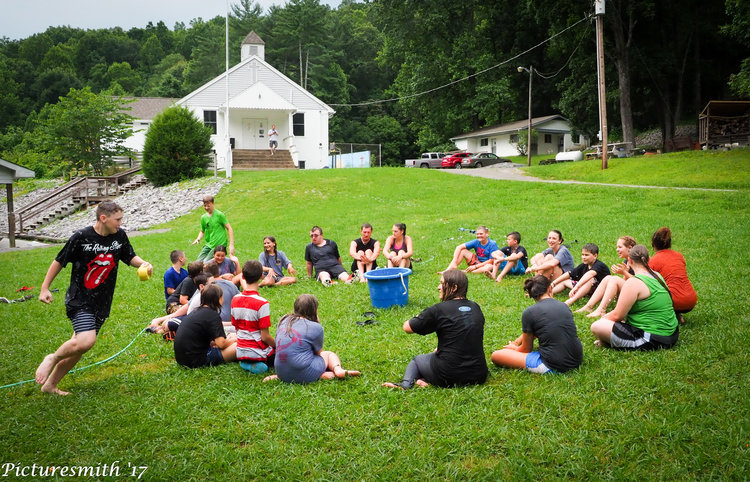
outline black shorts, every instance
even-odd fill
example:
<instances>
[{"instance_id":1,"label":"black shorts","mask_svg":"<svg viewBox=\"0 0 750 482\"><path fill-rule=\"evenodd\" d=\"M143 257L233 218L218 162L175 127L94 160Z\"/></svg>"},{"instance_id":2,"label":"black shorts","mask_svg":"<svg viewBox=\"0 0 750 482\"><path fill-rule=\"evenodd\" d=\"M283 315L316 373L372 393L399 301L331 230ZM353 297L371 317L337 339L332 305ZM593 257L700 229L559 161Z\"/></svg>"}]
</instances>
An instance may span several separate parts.
<instances>
[{"instance_id":1,"label":"black shorts","mask_svg":"<svg viewBox=\"0 0 750 482\"><path fill-rule=\"evenodd\" d=\"M97 335L98 334L105 320L97 318L93 313L84 310L80 310L71 315L70 318L75 333L78 334L83 332L95 330Z\"/></svg>"},{"instance_id":2,"label":"black shorts","mask_svg":"<svg viewBox=\"0 0 750 482\"><path fill-rule=\"evenodd\" d=\"M338 278L341 274L346 272L342 265L337 265L330 268L319 270L316 269L317 274L316 278L320 280L320 272L328 272L332 279Z\"/></svg>"},{"instance_id":3,"label":"black shorts","mask_svg":"<svg viewBox=\"0 0 750 482\"><path fill-rule=\"evenodd\" d=\"M612 331L610 339L610 344L612 348L626 350L654 350L664 348L670 348L677 343L679 334L679 326L670 336L664 336L652 334L626 323L619 322L615 322Z\"/></svg>"}]
</instances>

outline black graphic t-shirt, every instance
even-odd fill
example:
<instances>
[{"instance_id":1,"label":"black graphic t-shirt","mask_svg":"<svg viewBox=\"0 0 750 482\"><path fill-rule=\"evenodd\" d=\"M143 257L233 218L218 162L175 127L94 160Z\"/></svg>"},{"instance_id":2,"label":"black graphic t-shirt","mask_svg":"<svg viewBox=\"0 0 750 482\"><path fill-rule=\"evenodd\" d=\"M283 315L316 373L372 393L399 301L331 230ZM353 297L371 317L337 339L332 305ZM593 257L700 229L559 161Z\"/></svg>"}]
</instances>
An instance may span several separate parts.
<instances>
[{"instance_id":1,"label":"black graphic t-shirt","mask_svg":"<svg viewBox=\"0 0 750 482\"><path fill-rule=\"evenodd\" d=\"M71 279L65 300L68 317L72 317L75 313L83 309L92 312L98 319L105 320L109 314L116 282L118 262L122 261L128 265L136 255L125 232L120 228L116 233L106 236L98 235L92 225L75 232L55 258L64 268L68 263L72 263Z\"/></svg>"}]
</instances>

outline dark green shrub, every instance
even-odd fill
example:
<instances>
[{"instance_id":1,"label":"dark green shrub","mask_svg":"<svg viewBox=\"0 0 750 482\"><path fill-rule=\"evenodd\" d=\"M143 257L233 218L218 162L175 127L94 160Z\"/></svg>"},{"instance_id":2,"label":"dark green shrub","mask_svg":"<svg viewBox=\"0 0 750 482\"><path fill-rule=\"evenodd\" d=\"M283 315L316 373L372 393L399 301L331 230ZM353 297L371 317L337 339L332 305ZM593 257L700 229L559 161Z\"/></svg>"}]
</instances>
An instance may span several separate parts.
<instances>
[{"instance_id":1,"label":"dark green shrub","mask_svg":"<svg viewBox=\"0 0 750 482\"><path fill-rule=\"evenodd\" d=\"M212 131L196 118L188 108L179 106L174 106L157 115L147 132L143 154L143 173L155 186L161 186L182 180L194 178L203 175L209 162L209 154L213 147L210 138Z\"/></svg>"}]
</instances>

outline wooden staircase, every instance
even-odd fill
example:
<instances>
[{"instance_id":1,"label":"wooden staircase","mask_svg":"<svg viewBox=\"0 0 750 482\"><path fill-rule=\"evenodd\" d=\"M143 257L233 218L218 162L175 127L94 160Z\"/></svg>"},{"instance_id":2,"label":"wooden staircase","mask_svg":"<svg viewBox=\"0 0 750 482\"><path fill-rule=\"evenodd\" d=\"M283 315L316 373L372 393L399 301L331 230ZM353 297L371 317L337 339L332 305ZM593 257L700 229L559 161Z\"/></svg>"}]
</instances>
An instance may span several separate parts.
<instances>
[{"instance_id":1,"label":"wooden staircase","mask_svg":"<svg viewBox=\"0 0 750 482\"><path fill-rule=\"evenodd\" d=\"M273 156L268 149L261 150L233 149L232 154L232 168L235 170L269 170L296 169L289 150L276 150Z\"/></svg>"},{"instance_id":2,"label":"wooden staircase","mask_svg":"<svg viewBox=\"0 0 750 482\"><path fill-rule=\"evenodd\" d=\"M21 234L27 233L58 219L66 216L81 209L108 199L114 198L126 192L149 183L143 175L135 175L142 168L136 167L119 173L113 176L96 176L75 178L34 203L16 209L15 220L17 224L16 233Z\"/></svg>"}]
</instances>

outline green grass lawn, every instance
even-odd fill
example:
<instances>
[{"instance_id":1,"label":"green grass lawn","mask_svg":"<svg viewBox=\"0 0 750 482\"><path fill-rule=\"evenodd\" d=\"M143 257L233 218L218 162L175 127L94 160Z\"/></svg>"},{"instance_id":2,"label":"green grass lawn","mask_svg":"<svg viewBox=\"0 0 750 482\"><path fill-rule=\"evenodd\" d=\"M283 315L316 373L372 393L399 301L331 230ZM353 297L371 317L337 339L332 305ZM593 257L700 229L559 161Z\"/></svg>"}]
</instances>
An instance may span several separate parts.
<instances>
[{"instance_id":1,"label":"green grass lawn","mask_svg":"<svg viewBox=\"0 0 750 482\"><path fill-rule=\"evenodd\" d=\"M302 273L309 228L318 223L345 253L363 221L375 225L374 237L383 242L393 222L405 222L421 259L411 277L408 307L372 310L366 285L325 287L305 279L289 287L263 289L275 321L290 309L298 293L313 293L319 298L326 348L338 352L346 368L362 369L363 377L301 386L261 382L262 376L247 374L237 364L191 371L176 366L171 346L158 337L145 334L113 361L66 377L60 388L74 392L70 397L45 396L31 383L1 390L0 416L3 422L0 464L67 466L118 464L122 478L137 466L147 466L145 480L255 479L584 479L744 479L750 471L749 331L747 276L750 245L749 193L643 189L484 180L432 170L387 168L284 172L238 172L216 199L235 229L238 255L242 260L258 257L264 235L272 235ZM434 350L436 338L404 334L401 323L437 301L438 270L446 266L455 246L473 238L459 227L471 228L487 223L493 238L502 241L508 231L519 230L530 254L542 250L548 230L560 229L579 263L583 243L599 243L602 261L614 263L616 238L626 233L647 244L653 231L663 225L673 228L675 248L683 253L700 300L674 349L656 353L622 353L594 348L587 317L575 315L584 350L584 364L568 375L542 376L491 367L489 381L484 386L456 389L415 389L405 393L380 388L381 381L398 381L412 356ZM95 347L83 357L82 365L102 360L124 348L153 317L161 314L164 301L161 279L171 249L182 248L194 259L200 248L187 246L198 232L201 201L186 199L197 207L193 213L161 226L171 231L130 237L137 253L159 270L150 282L138 282L135 269L121 267L112 312ZM52 286L61 289L50 307L35 301L0 306L0 385L31 378L42 357L71 335L62 300L70 272L67 267ZM522 295L522 277L508 277L501 285L478 275L470 276L469 297L479 303L486 317L485 354L520 334L520 313L532 303ZM39 287L58 246L45 249L0 254L0 296L12 298L22 285ZM669 175L644 169L628 183L684 185L695 162L674 157ZM704 187L741 187L727 177L691 181ZM362 311L376 311L379 325L358 326ZM613 162L612 174L618 165L642 161L631 159ZM593 172L576 174L582 178L599 176Z\"/></svg>"},{"instance_id":2,"label":"green grass lawn","mask_svg":"<svg viewBox=\"0 0 750 482\"><path fill-rule=\"evenodd\" d=\"M542 166L532 160L532 166L525 169L528 174L544 179L567 180L638 185L649 185L729 189L750 189L750 149L744 148L727 151L687 151L658 155L648 155L620 159L611 157L608 161L608 169L601 170L601 160L595 160L565 163Z\"/></svg>"}]
</instances>

